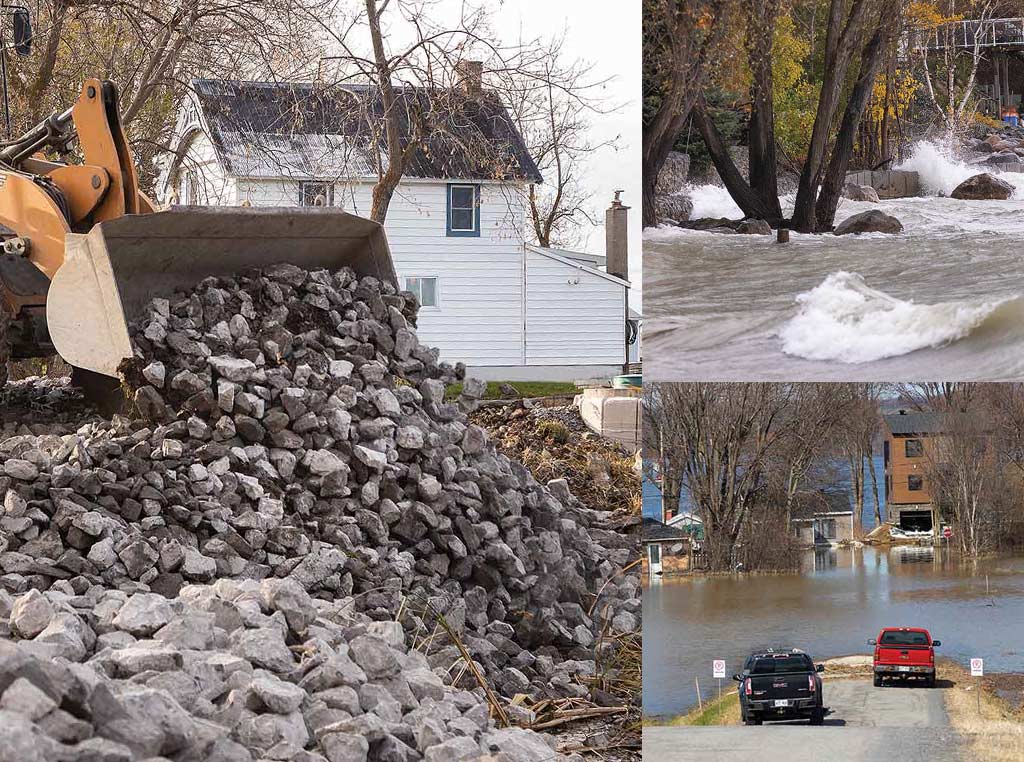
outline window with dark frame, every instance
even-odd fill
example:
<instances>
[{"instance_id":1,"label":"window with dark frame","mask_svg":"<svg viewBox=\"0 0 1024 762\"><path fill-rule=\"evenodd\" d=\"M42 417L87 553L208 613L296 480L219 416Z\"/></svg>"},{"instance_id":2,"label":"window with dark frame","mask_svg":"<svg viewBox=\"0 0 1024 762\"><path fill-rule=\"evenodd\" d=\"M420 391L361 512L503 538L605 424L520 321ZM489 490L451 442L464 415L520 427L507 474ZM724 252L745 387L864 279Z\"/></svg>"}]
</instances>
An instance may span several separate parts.
<instances>
[{"instance_id":1,"label":"window with dark frame","mask_svg":"<svg viewBox=\"0 0 1024 762\"><path fill-rule=\"evenodd\" d=\"M299 183L299 205L306 207L316 206L318 197L323 199L323 206L334 206L334 184L329 182L315 181L304 181Z\"/></svg>"},{"instance_id":2,"label":"window with dark frame","mask_svg":"<svg viewBox=\"0 0 1024 762\"><path fill-rule=\"evenodd\" d=\"M922 476L915 474L909 474L907 480L908 491L923 491L923 480Z\"/></svg>"},{"instance_id":3,"label":"window with dark frame","mask_svg":"<svg viewBox=\"0 0 1024 762\"><path fill-rule=\"evenodd\" d=\"M447 209L447 235L451 237L470 236L479 236L480 230L480 186L469 184L449 184L448 188Z\"/></svg>"},{"instance_id":4,"label":"window with dark frame","mask_svg":"<svg viewBox=\"0 0 1024 762\"><path fill-rule=\"evenodd\" d=\"M909 458L923 457L923 444L921 439L907 439L905 442L905 456Z\"/></svg>"},{"instance_id":5,"label":"window with dark frame","mask_svg":"<svg viewBox=\"0 0 1024 762\"><path fill-rule=\"evenodd\" d=\"M438 292L438 278L435 276L426 277L418 276L405 277L405 289L416 296L420 307L435 308L439 307Z\"/></svg>"}]
</instances>

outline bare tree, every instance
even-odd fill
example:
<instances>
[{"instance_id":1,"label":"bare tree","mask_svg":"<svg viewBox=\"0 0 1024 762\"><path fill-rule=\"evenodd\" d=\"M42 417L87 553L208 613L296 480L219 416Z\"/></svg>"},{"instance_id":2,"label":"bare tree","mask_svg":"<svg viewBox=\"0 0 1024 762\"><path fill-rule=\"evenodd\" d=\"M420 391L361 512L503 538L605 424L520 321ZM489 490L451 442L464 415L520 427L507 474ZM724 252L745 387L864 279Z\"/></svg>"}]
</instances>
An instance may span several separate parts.
<instances>
[{"instance_id":1,"label":"bare tree","mask_svg":"<svg viewBox=\"0 0 1024 762\"><path fill-rule=\"evenodd\" d=\"M881 421L878 406L879 386L871 383L857 384L839 384L843 411L840 424L836 427L836 439L847 461L850 474L854 513L857 535L864 529L862 520L868 488L865 472L865 462L868 466L873 496L876 527L882 523L881 508L876 469L874 461L874 442L879 431Z\"/></svg>"},{"instance_id":2,"label":"bare tree","mask_svg":"<svg viewBox=\"0 0 1024 762\"><path fill-rule=\"evenodd\" d=\"M749 183L736 166L702 99L698 98L692 112L694 124L700 133L718 173L731 196L746 217L763 219L776 228L782 224L783 217L778 196L776 150L773 99L772 52L775 28L779 10L779 0L745 0L743 7L748 13L745 40L748 66L751 72L750 96L751 106L748 139L750 178Z\"/></svg>"},{"instance_id":3,"label":"bare tree","mask_svg":"<svg viewBox=\"0 0 1024 762\"><path fill-rule=\"evenodd\" d=\"M644 392L642 429L644 458L655 464L661 479L661 490L664 515L666 505L674 514L680 505L683 472L683 459L673 446L682 435L678 430L680 421L673 416L671 409L677 403L677 384L654 384L646 387Z\"/></svg>"},{"instance_id":4,"label":"bare tree","mask_svg":"<svg viewBox=\"0 0 1024 762\"><path fill-rule=\"evenodd\" d=\"M176 0L42 0L36 7L34 51L30 57L10 60L12 112L14 131L22 131L56 111L62 111L77 97L83 78L96 75L113 80L119 87L123 121L139 161L144 186L150 185L156 174L154 156L166 149L178 107L193 77L210 76L288 78L316 63L317 38L310 17L332 6L336 0Z\"/></svg>"},{"instance_id":5,"label":"bare tree","mask_svg":"<svg viewBox=\"0 0 1024 762\"><path fill-rule=\"evenodd\" d=\"M352 82L370 83L362 102L352 107L363 115L363 128L371 146L381 146L372 156L377 176L369 217L383 223L399 183L418 159L454 151L465 166L451 168L498 180L533 180L521 176L512 136L507 136L500 145L482 123L495 120L506 107L524 107L523 120L533 122L544 116L544 99L550 100L556 117L559 104L570 104L578 112L548 135L546 159L550 159L555 143L562 171L555 184L563 193L545 203L540 199L546 194L524 186L527 205L533 198L540 229L547 240L579 218L582 201L575 161L593 149L581 133L585 128L583 113L595 105L586 92L599 84L589 80L586 67L557 60L561 45L536 39L501 43L490 27L488 10L465 5L450 23L432 0L365 0L359 13L350 13L345 9L320 21L339 54L332 57L340 73L324 85L345 88ZM391 25L401 27L403 34L388 34Z\"/></svg>"},{"instance_id":6,"label":"bare tree","mask_svg":"<svg viewBox=\"0 0 1024 762\"><path fill-rule=\"evenodd\" d=\"M752 508L768 486L770 454L787 438L786 430L799 420L787 415L795 391L787 384L732 384L682 383L656 385L655 389L645 391L646 401L657 397L661 428L662 450L678 463L680 482L698 510L704 526L709 568L716 570L732 569L737 545Z\"/></svg>"},{"instance_id":7,"label":"bare tree","mask_svg":"<svg viewBox=\"0 0 1024 762\"><path fill-rule=\"evenodd\" d=\"M793 501L797 493L806 485L813 468L828 446L835 433L836 426L848 412L845 407L842 386L834 384L793 384L784 419L780 424L772 461L770 479L777 484L777 490L783 502L785 520L787 527L792 517Z\"/></svg>"},{"instance_id":8,"label":"bare tree","mask_svg":"<svg viewBox=\"0 0 1024 762\"><path fill-rule=\"evenodd\" d=\"M990 0L968 3L970 19L963 19L956 11L956 1L947 0L944 10L921 19L921 25L912 32L911 46L922 76L929 102L938 122L951 135L962 131L974 114L974 94L978 68L984 57L982 43L995 11L995 3Z\"/></svg>"},{"instance_id":9,"label":"bare tree","mask_svg":"<svg viewBox=\"0 0 1024 762\"><path fill-rule=\"evenodd\" d=\"M990 532L991 506L1002 484L998 462L991 437L991 423L983 407L977 406L967 412L949 411L943 417L943 432L932 448L926 448L926 477L933 503L942 510L953 526L954 540L962 554L975 556L982 552L996 540Z\"/></svg>"},{"instance_id":10,"label":"bare tree","mask_svg":"<svg viewBox=\"0 0 1024 762\"><path fill-rule=\"evenodd\" d=\"M645 0L643 5L644 19L644 65L649 69L644 81L659 83L659 92L644 92L644 98L659 97L658 108L644 129L642 146L643 196L643 223L644 227L656 224L655 188L658 176L666 159L688 119L708 75L710 62L716 54L725 32L732 4L729 0Z\"/></svg>"},{"instance_id":11,"label":"bare tree","mask_svg":"<svg viewBox=\"0 0 1024 762\"><path fill-rule=\"evenodd\" d=\"M619 137L595 142L591 137L592 117L618 112L620 105L606 102L602 90L611 80L594 78L591 65L581 61L564 63L564 35L549 42L547 57L538 63L537 70L506 78L502 90L528 150L544 180L543 184L530 183L527 194L530 222L535 243L544 247L572 248L581 242L583 226L597 224L590 193L581 181L589 160L602 148L618 148Z\"/></svg>"}]
</instances>

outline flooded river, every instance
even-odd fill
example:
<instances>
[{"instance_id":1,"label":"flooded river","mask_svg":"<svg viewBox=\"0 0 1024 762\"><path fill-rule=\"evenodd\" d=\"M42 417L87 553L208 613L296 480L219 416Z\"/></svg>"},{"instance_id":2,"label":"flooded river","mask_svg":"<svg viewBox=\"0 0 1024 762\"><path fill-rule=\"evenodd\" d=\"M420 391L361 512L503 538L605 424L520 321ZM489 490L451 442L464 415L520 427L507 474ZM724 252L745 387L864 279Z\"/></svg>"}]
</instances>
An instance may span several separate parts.
<instances>
[{"instance_id":1,"label":"flooded river","mask_svg":"<svg viewBox=\"0 0 1024 762\"><path fill-rule=\"evenodd\" d=\"M1024 174L1004 173L1000 177L1017 187L1014 196L1005 201L962 201L944 197L962 180L985 169L946 158L937 147L923 142L903 168L919 171L926 196L873 203L841 201L837 222L855 213L878 208L902 220L902 235L793 235L791 243L779 246L771 236L727 235L662 227L644 233L645 318L645 376L651 380L1007 380L1024 378L1024 264L1020 232L1024 227ZM707 186L693 190L694 216L742 217L724 189ZM784 210L792 208L793 197L782 198Z\"/></svg>"},{"instance_id":2,"label":"flooded river","mask_svg":"<svg viewBox=\"0 0 1024 762\"><path fill-rule=\"evenodd\" d=\"M816 659L869 652L866 640L875 636L881 626L924 626L942 643L938 653L966 664L971 656L984 657L986 672L1024 671L1024 557L1002 557L965 565L939 549L908 547L888 549L867 548L807 552L804 573L787 575L667 579L644 588L643 710L646 716L665 716L684 712L697 703L694 678L698 677L705 697L718 688L712 678L712 660L726 659L728 676L740 670L742 659L754 648L775 645L803 647Z\"/></svg>"}]
</instances>

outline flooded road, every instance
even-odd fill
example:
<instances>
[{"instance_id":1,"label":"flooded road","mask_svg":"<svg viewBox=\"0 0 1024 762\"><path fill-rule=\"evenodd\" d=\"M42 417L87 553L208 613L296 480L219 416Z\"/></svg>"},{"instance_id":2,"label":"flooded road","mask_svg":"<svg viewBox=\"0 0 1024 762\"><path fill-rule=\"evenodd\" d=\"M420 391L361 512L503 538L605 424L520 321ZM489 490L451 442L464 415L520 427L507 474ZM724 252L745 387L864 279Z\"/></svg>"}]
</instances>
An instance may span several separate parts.
<instances>
[{"instance_id":1,"label":"flooded road","mask_svg":"<svg viewBox=\"0 0 1024 762\"><path fill-rule=\"evenodd\" d=\"M793 235L790 244L776 245L773 236L720 234L663 227L646 230L644 240L646 378L650 380L1012 380L1024 378L1024 272L1021 262L1019 230L1024 229L1024 174L1007 173L1001 176L1017 188L1009 200L964 201L945 197L960 181L981 170L943 156L930 144L919 144L922 157L906 166L921 173L925 196L886 200L878 204L842 200L836 220L876 208L900 219L905 231L897 235ZM724 189L706 185L693 190L694 216L742 217ZM792 196L782 197L784 213L794 204Z\"/></svg>"},{"instance_id":2,"label":"flooded road","mask_svg":"<svg viewBox=\"0 0 1024 762\"><path fill-rule=\"evenodd\" d=\"M648 717L682 714L697 702L694 679L698 676L704 696L718 689L712 678L712 660L725 658L728 676L740 669L743 658L754 648L775 645L802 647L816 660L869 651L866 640L875 636L881 626L926 626L942 644L937 653L966 664L972 656L984 657L986 672L1024 671L1024 557L1004 557L963 564L940 549L907 547L888 550L868 548L808 552L804 573L786 575L668 579L648 585L643 592L644 650L643 711Z\"/></svg>"}]
</instances>

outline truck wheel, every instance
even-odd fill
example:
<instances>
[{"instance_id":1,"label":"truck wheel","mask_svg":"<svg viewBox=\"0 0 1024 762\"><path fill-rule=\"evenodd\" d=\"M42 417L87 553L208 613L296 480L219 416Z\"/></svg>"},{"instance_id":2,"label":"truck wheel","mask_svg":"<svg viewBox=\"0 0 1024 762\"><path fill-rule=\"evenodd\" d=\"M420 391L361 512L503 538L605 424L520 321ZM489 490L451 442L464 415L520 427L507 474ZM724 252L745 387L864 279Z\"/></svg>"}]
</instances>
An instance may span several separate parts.
<instances>
[{"instance_id":1,"label":"truck wheel","mask_svg":"<svg viewBox=\"0 0 1024 762\"><path fill-rule=\"evenodd\" d=\"M882 687L882 678L880 674L875 674L873 678L873 685L876 687Z\"/></svg>"},{"instance_id":2,"label":"truck wheel","mask_svg":"<svg viewBox=\"0 0 1024 762\"><path fill-rule=\"evenodd\" d=\"M925 678L925 686L928 688L934 688L936 684L936 680L935 675L930 675Z\"/></svg>"},{"instance_id":3,"label":"truck wheel","mask_svg":"<svg viewBox=\"0 0 1024 762\"><path fill-rule=\"evenodd\" d=\"M762 725L762 720L755 716L749 714L743 718L744 724L750 726L757 726Z\"/></svg>"},{"instance_id":4,"label":"truck wheel","mask_svg":"<svg viewBox=\"0 0 1024 762\"><path fill-rule=\"evenodd\" d=\"M819 726L823 724L824 718L824 711L823 707L813 709L810 719L810 724Z\"/></svg>"}]
</instances>

